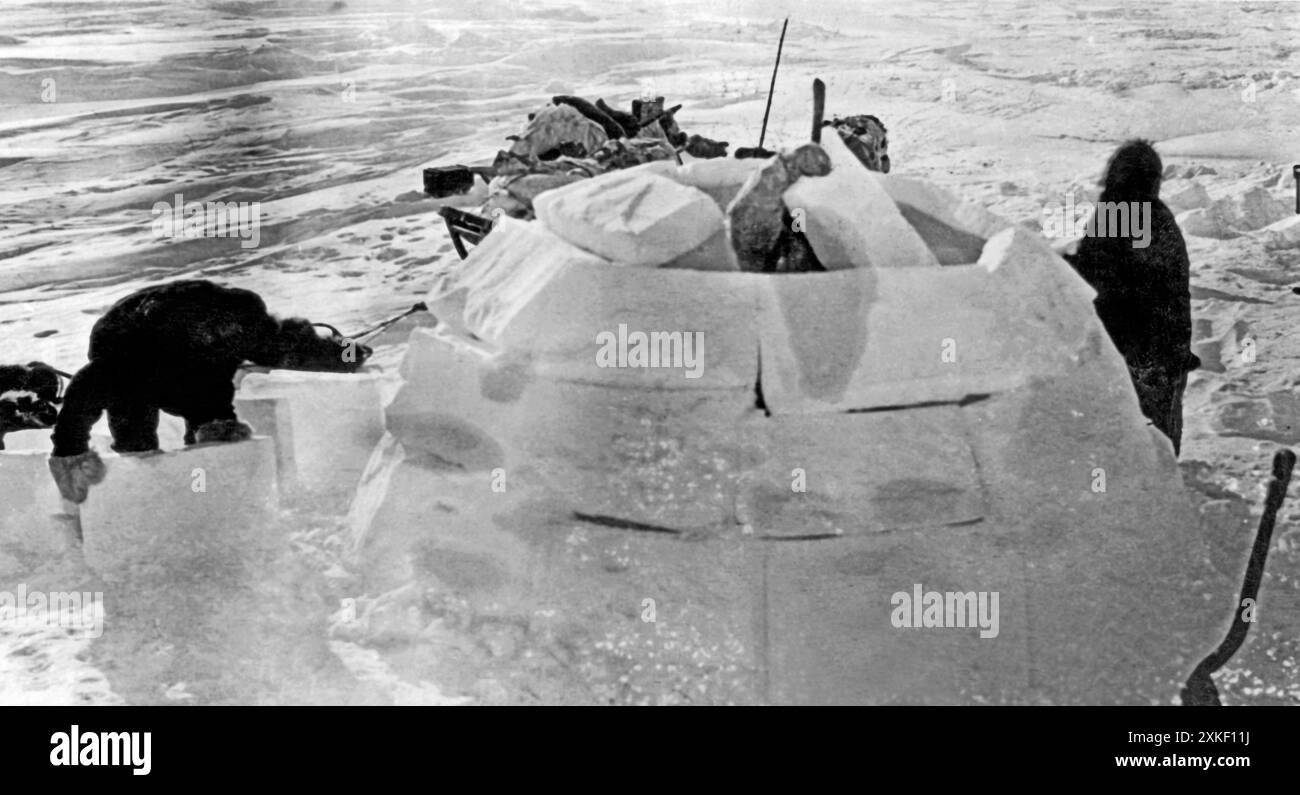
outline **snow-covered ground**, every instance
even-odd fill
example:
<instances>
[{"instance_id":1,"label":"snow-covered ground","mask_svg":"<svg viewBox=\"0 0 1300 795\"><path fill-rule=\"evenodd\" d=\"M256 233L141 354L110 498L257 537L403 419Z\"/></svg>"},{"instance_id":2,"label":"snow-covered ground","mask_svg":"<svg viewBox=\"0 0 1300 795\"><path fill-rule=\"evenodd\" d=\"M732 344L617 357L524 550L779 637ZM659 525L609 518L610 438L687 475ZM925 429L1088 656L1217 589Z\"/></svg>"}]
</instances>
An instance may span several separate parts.
<instances>
[{"instance_id":1,"label":"snow-covered ground","mask_svg":"<svg viewBox=\"0 0 1300 795\"><path fill-rule=\"evenodd\" d=\"M1177 195L1203 237L1189 236L1197 328L1209 366L1190 379L1182 463L1184 478L1221 542L1221 563L1234 571L1249 544L1274 446L1300 443L1300 339L1289 326L1300 316L1300 233L1258 229L1293 215L1291 164L1300 152L1300 4L1240 2L1097 3L961 1L651 0L634 4L489 0L239 0L31 2L8 0L0 27L0 363L42 360L71 371L83 364L89 326L112 301L158 279L201 275L260 291L274 311L330 321L346 331L405 308L426 293L439 260L452 254L433 201L420 193L421 166L488 160L532 110L560 92L605 98L618 106L650 90L684 106L677 117L684 130L741 145L755 145L781 18L792 17L766 143L777 147L807 138L812 77L827 81L829 114L872 113L888 125L894 171L929 179L1010 219L1037 225L1046 204L1096 195L1094 183L1115 143L1135 135L1155 140L1169 167L1165 196ZM139 613L130 638L102 639L91 652L50 635L0 632L0 668L8 685L26 669L32 688L0 691L0 700L166 702L277 699L209 676L207 691L186 682L221 666L177 645L204 643L193 626L164 631L170 612L126 600ZM1300 702L1300 503L1291 502L1281 521L1264 589L1268 610L1221 683L1231 703ZM331 651L370 689L359 695L299 687L282 700L387 700L443 704L464 692L479 700L501 700L501 684L480 679L404 680L366 650L342 637ZM168 238L155 235L153 207L180 194L188 201L260 202L259 245L245 249L238 238ZM322 534L303 531L296 547L305 567L331 572L337 561ZM0 557L0 587L56 575ZM269 636L292 616L286 606L251 634ZM213 593L247 607L297 602ZM518 633L506 626L484 644L491 651ZM391 347L377 361L392 364L401 352ZM124 690L106 690L101 669Z\"/></svg>"}]
</instances>

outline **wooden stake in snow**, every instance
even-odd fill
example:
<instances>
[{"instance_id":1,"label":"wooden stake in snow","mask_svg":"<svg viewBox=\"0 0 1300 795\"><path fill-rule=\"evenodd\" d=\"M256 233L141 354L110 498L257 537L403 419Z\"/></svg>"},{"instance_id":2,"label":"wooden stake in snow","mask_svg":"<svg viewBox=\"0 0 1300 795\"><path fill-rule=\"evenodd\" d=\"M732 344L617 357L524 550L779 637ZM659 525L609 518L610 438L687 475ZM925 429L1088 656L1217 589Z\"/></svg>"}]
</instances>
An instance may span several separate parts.
<instances>
[{"instance_id":1,"label":"wooden stake in snow","mask_svg":"<svg viewBox=\"0 0 1300 795\"><path fill-rule=\"evenodd\" d=\"M769 89L758 145L760 149L763 147L764 139L774 92L777 74L780 62L786 30L788 26L788 16L783 24L778 47L778 51Z\"/></svg>"},{"instance_id":2,"label":"wooden stake in snow","mask_svg":"<svg viewBox=\"0 0 1300 795\"><path fill-rule=\"evenodd\" d=\"M819 79L814 79L813 85L814 101L814 109L812 131L811 139L813 143L820 143L821 137L821 131L824 119L825 101L825 84Z\"/></svg>"}]
</instances>

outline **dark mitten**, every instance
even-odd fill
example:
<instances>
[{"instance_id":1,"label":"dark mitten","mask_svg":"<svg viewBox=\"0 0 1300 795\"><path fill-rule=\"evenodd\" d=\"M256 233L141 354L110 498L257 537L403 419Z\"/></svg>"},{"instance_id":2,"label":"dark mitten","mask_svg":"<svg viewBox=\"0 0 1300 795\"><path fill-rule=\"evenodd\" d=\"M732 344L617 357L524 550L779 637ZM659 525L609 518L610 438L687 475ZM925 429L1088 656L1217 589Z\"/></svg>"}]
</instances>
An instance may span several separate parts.
<instances>
[{"instance_id":1,"label":"dark mitten","mask_svg":"<svg viewBox=\"0 0 1300 795\"><path fill-rule=\"evenodd\" d=\"M686 152L694 157L704 159L726 157L729 142L712 140L698 135L690 135L686 143Z\"/></svg>"},{"instance_id":2,"label":"dark mitten","mask_svg":"<svg viewBox=\"0 0 1300 795\"><path fill-rule=\"evenodd\" d=\"M245 441L253 436L253 428L247 424L235 419L222 419L208 422L201 425L197 428L195 436L196 443L229 442Z\"/></svg>"},{"instance_id":3,"label":"dark mitten","mask_svg":"<svg viewBox=\"0 0 1300 795\"><path fill-rule=\"evenodd\" d=\"M90 486L102 482L106 474L105 465L93 449L80 454L69 456L52 456L47 463L62 496L71 502L82 503L87 497Z\"/></svg>"}]
</instances>

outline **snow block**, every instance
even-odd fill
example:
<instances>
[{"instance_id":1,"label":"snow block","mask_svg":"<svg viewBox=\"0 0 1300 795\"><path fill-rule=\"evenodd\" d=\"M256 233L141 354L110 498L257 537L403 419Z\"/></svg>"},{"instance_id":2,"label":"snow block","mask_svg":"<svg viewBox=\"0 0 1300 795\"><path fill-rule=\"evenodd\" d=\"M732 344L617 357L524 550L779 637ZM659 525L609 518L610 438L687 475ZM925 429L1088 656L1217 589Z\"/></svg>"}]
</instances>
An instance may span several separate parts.
<instances>
[{"instance_id":1,"label":"snow block","mask_svg":"<svg viewBox=\"0 0 1300 795\"><path fill-rule=\"evenodd\" d=\"M922 238L942 265L969 264L979 260L986 240L1010 225L1003 219L986 210L976 202L961 200L932 184L895 175L880 174L878 178L888 194L896 203L903 216Z\"/></svg>"},{"instance_id":2,"label":"snow block","mask_svg":"<svg viewBox=\"0 0 1300 795\"><path fill-rule=\"evenodd\" d=\"M33 430L8 433L5 438L6 449L0 452L0 494L4 495L0 507L0 552L18 557L31 557L46 559L64 552L75 544L76 532L75 518L65 514L62 499L49 471L47 461L52 448L49 430Z\"/></svg>"},{"instance_id":3,"label":"snow block","mask_svg":"<svg viewBox=\"0 0 1300 795\"><path fill-rule=\"evenodd\" d=\"M891 268L937 266L939 262L884 188L879 174L865 168L837 135L825 137L822 146L830 156L833 170L824 177L801 177L784 192L782 200L795 218L801 211L805 216L805 233L819 260L829 270L856 268Z\"/></svg>"},{"instance_id":4,"label":"snow block","mask_svg":"<svg viewBox=\"0 0 1300 795\"><path fill-rule=\"evenodd\" d=\"M408 447L389 434L381 441L362 479L348 518L352 541L351 555L370 590L386 591L410 582L450 589L474 602L479 609L495 609L513 604L525 594L534 569L527 533L509 522L510 512L518 512L525 486L508 476L494 489L495 476L488 471L461 471L429 453ZM535 522L542 518L537 510L527 510L517 523Z\"/></svg>"},{"instance_id":5,"label":"snow block","mask_svg":"<svg viewBox=\"0 0 1300 795\"><path fill-rule=\"evenodd\" d=\"M769 279L762 283L759 331L762 364L760 380L766 406L773 414L852 410L933 401L952 401L1013 388L1035 377L1047 377L1072 365L1092 329L1101 328L1090 303L1094 292L1040 237L1020 227L1010 227L989 241L978 265L897 269L860 269L788 279ZM1008 313L1008 306L1025 307L1024 312Z\"/></svg>"},{"instance_id":6,"label":"snow block","mask_svg":"<svg viewBox=\"0 0 1300 795\"><path fill-rule=\"evenodd\" d=\"M550 191L539 196L534 205L538 219L553 232L570 243L620 265L655 267L698 246L723 227L724 217L716 203L704 192L647 172L616 171Z\"/></svg>"},{"instance_id":7,"label":"snow block","mask_svg":"<svg viewBox=\"0 0 1300 795\"><path fill-rule=\"evenodd\" d=\"M521 310L495 342L506 349L533 357L539 371L555 378L630 387L664 389L753 388L758 358L755 309L761 277L751 274L708 273L690 270L651 270L621 271L608 268L571 267L556 276Z\"/></svg>"},{"instance_id":8,"label":"snow block","mask_svg":"<svg viewBox=\"0 0 1300 795\"><path fill-rule=\"evenodd\" d=\"M242 380L238 393L238 401L269 398L284 401L288 410L276 413L276 443L289 452L276 455L293 460L292 489L315 493L351 493L384 429L383 400L381 392L382 373L367 370L356 374L341 374L275 370L268 373L251 373ZM287 423L282 422L287 413Z\"/></svg>"},{"instance_id":9,"label":"snow block","mask_svg":"<svg viewBox=\"0 0 1300 795\"><path fill-rule=\"evenodd\" d=\"M505 448L494 429L528 421L532 418L522 414L519 401L532 376L526 361L505 359L477 341L459 337L442 327L436 330L418 330L412 334L401 369L405 381L386 411L386 426L389 433L408 450L431 456L442 464L466 471L486 472L496 468L513 468L520 460L516 452Z\"/></svg>"},{"instance_id":10,"label":"snow block","mask_svg":"<svg viewBox=\"0 0 1300 795\"><path fill-rule=\"evenodd\" d=\"M285 541L272 533L277 507L274 441L266 437L255 437L247 441L227 444L197 445L179 451L137 455L103 454L107 472L104 481L93 487L79 510L86 563L99 573L122 572L138 565L157 566L239 559L253 550L273 549Z\"/></svg>"},{"instance_id":11,"label":"snow block","mask_svg":"<svg viewBox=\"0 0 1300 795\"><path fill-rule=\"evenodd\" d=\"M739 520L760 529L764 537L798 538L825 535L855 535L920 526L936 527L976 522L985 516L984 494L969 444L962 411L955 406L931 406L896 411L778 415L753 423L764 429L763 462L740 490Z\"/></svg>"},{"instance_id":12,"label":"snow block","mask_svg":"<svg viewBox=\"0 0 1300 795\"><path fill-rule=\"evenodd\" d=\"M663 390L648 392L582 384L542 381L529 405L537 407L537 425L521 445L532 454L554 492L567 498L577 512L681 530L727 523L733 520L737 480L743 465L734 430L742 418L756 413L752 388L721 390Z\"/></svg>"},{"instance_id":13,"label":"snow block","mask_svg":"<svg viewBox=\"0 0 1300 795\"><path fill-rule=\"evenodd\" d=\"M739 456L735 441L737 423L757 412L752 382L719 389L629 389L602 383L563 381L539 370L529 360L493 355L471 341L457 341L445 333L414 332L403 372L410 376L388 410L388 430L409 449L417 449L448 465L478 472L501 468L508 476L526 465L541 474L551 492L564 498L575 512L676 527L694 527L729 520L733 513Z\"/></svg>"},{"instance_id":14,"label":"snow block","mask_svg":"<svg viewBox=\"0 0 1300 795\"><path fill-rule=\"evenodd\" d=\"M448 322L449 331L462 326L497 350L509 350L515 358L526 359L537 372L557 379L656 389L704 389L753 387L759 357L755 318L762 275L670 269L617 269L590 259L571 261L551 269L546 257L519 260L517 275L484 282L468 271L464 278L474 282L463 312L464 323ZM633 348L640 348L653 366L633 366ZM448 288L437 286L430 300L436 303ZM510 227L494 231L488 240ZM521 239L535 240L530 232Z\"/></svg>"},{"instance_id":15,"label":"snow block","mask_svg":"<svg viewBox=\"0 0 1300 795\"><path fill-rule=\"evenodd\" d=\"M989 540L974 528L948 528L784 542L768 554L766 610L770 704L910 704L1033 703L1026 695L1035 674L1029 648L1033 625L1026 620L1027 605L1022 556L1012 548L990 549ZM969 594L974 599L972 616L962 610L964 626L895 626L896 593L913 602L918 585L922 592ZM997 593L996 636L982 638L978 608L980 591L985 594L985 618L992 619L992 594ZM985 633L991 633L995 624L989 619Z\"/></svg>"},{"instance_id":16,"label":"snow block","mask_svg":"<svg viewBox=\"0 0 1300 795\"><path fill-rule=\"evenodd\" d=\"M467 259L451 263L448 270L439 276L426 302L435 316L455 330L489 340L497 338L519 310L529 303L547 283L567 267L581 265L608 267L609 262L564 241L541 224L503 217L494 226L491 234L475 247Z\"/></svg>"}]
</instances>

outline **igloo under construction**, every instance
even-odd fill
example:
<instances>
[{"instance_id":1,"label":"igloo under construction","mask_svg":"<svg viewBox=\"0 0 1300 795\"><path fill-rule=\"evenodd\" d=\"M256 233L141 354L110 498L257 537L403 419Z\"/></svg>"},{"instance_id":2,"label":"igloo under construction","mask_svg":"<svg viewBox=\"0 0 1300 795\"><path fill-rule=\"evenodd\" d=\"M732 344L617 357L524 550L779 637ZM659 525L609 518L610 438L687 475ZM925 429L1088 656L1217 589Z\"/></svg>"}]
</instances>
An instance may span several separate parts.
<instances>
[{"instance_id":1,"label":"igloo under construction","mask_svg":"<svg viewBox=\"0 0 1300 795\"><path fill-rule=\"evenodd\" d=\"M700 161L681 167L660 163L575 183L539 196L535 222L503 218L468 258L449 267L428 300L440 326L414 330L402 369L404 384L387 410L387 432L363 476L351 517L357 561L371 591L415 583L454 590L480 609L550 626L577 650L571 665L597 680L604 698L715 703L1172 703L1189 670L1216 643L1231 617L1232 589L1206 566L1197 516L1186 500L1170 443L1141 414L1124 365L1092 309L1093 292L1035 231L1011 225L922 182L867 171L830 135L831 174L798 179L782 197L828 272L780 275L738 272L727 243L726 208L762 161Z\"/></svg>"}]
</instances>

